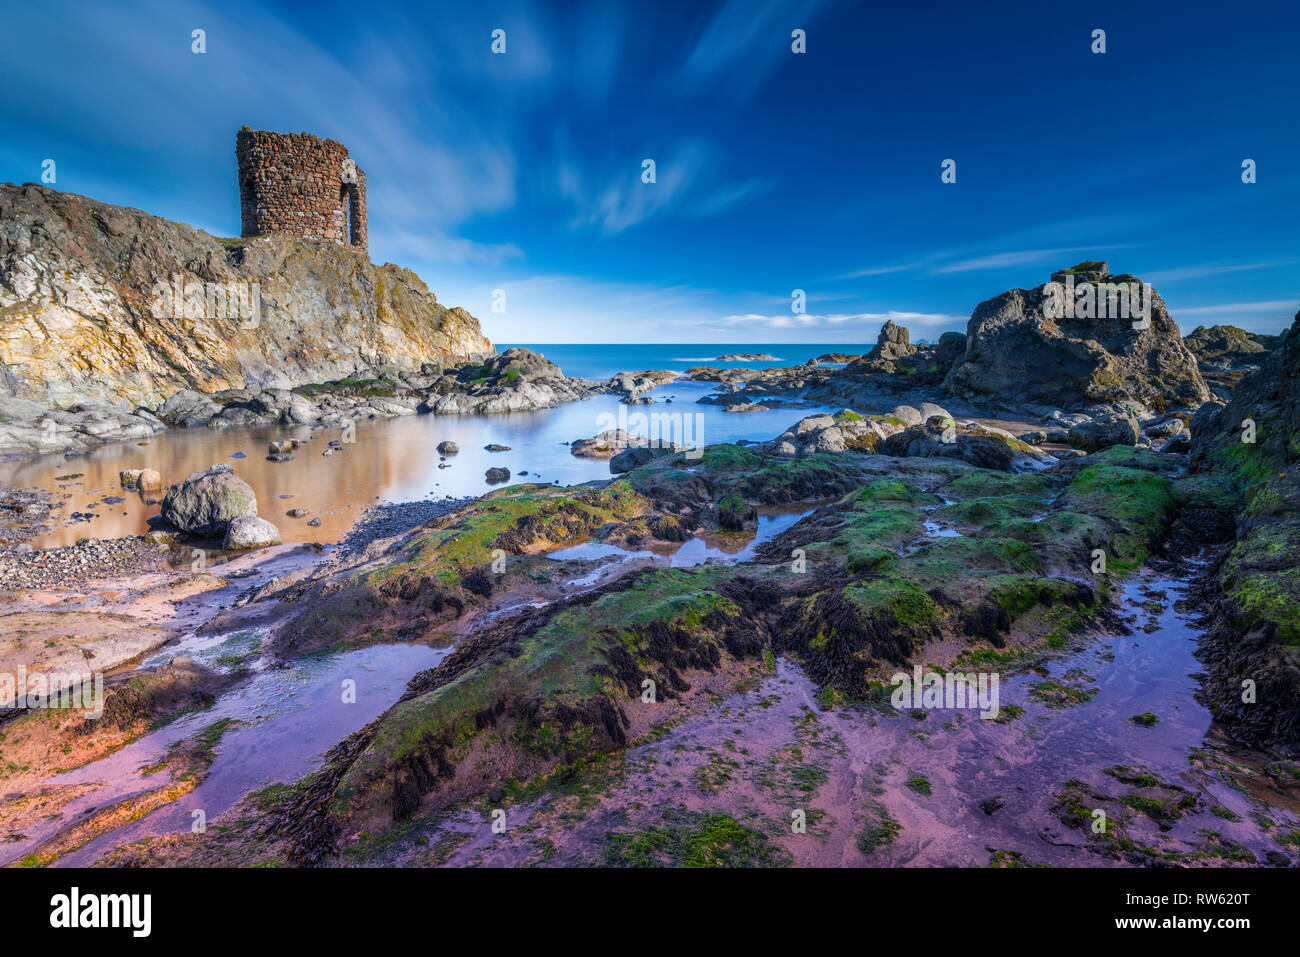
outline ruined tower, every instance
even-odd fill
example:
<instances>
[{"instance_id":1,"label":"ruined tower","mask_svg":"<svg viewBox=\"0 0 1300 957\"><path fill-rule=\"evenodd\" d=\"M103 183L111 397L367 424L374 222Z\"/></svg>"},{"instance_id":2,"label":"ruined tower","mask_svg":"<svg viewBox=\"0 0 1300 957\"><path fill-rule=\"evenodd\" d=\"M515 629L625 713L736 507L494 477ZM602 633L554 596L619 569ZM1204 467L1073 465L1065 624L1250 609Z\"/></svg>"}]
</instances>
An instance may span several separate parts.
<instances>
[{"instance_id":1,"label":"ruined tower","mask_svg":"<svg viewBox=\"0 0 1300 957\"><path fill-rule=\"evenodd\" d=\"M335 140L323 139L306 133L284 134L243 127L237 134L236 150L241 201L242 237L250 237L270 233L279 233L355 246L368 253L365 174L349 157L347 149Z\"/></svg>"}]
</instances>

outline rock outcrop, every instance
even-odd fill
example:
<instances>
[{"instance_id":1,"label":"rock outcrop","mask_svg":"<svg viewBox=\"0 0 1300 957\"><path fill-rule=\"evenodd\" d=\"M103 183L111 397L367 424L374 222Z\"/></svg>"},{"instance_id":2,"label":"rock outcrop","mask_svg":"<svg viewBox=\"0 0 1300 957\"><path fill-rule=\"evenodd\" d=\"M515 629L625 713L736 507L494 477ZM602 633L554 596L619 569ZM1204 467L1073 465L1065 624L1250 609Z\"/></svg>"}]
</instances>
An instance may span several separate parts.
<instances>
[{"instance_id":1,"label":"rock outcrop","mask_svg":"<svg viewBox=\"0 0 1300 957\"><path fill-rule=\"evenodd\" d=\"M899 326L893 320L889 320L884 323L879 334L875 348L871 356L880 360L892 361L912 355L917 351L915 346L911 345L909 331L904 327Z\"/></svg>"},{"instance_id":2,"label":"rock outcrop","mask_svg":"<svg viewBox=\"0 0 1300 957\"><path fill-rule=\"evenodd\" d=\"M1210 327L1199 326L1184 339L1184 343L1197 359L1203 368L1220 369L1224 370L1259 364L1262 357L1277 346L1281 337L1277 336L1251 333L1238 327L1227 325L1218 325Z\"/></svg>"},{"instance_id":3,"label":"rock outcrop","mask_svg":"<svg viewBox=\"0 0 1300 957\"><path fill-rule=\"evenodd\" d=\"M965 352L947 375L943 385L950 392L966 398L997 398L1007 405L1031 403L1072 409L1103 403L1137 402L1161 411L1169 407L1195 408L1210 396L1194 357L1185 345L1159 294L1132 275L1110 276L1105 263L1086 263L1054 275L1053 282L1079 293L1091 289L1095 297L1085 310L1069 308L1076 298L1064 302L1064 310L1052 308L1065 298L1054 297L1050 283L1034 289L1014 289L978 305L969 320ZM1149 315L1133 306L1118 309L1118 296L1108 301L1105 294L1108 284L1147 291Z\"/></svg>"},{"instance_id":4,"label":"rock outcrop","mask_svg":"<svg viewBox=\"0 0 1300 957\"><path fill-rule=\"evenodd\" d=\"M442 415L463 414L485 414L534 410L551 407L611 390L614 384L566 377L560 367L543 355L524 348L512 348L489 358L480 366L471 366L460 370L459 378L445 377L434 385L432 392L420 406L419 411Z\"/></svg>"},{"instance_id":5,"label":"rock outcrop","mask_svg":"<svg viewBox=\"0 0 1300 957\"><path fill-rule=\"evenodd\" d=\"M128 412L138 406L156 408L182 390L208 394L228 389L286 388L347 378L362 368L385 365L418 372L422 364L482 358L494 352L475 318L463 309L443 307L414 272L391 264L374 267L357 248L282 236L227 240L146 213L31 184L0 184L0 393L57 408L93 400Z\"/></svg>"},{"instance_id":6,"label":"rock outcrop","mask_svg":"<svg viewBox=\"0 0 1300 957\"><path fill-rule=\"evenodd\" d=\"M1235 539L1204 583L1212 604L1211 627L1198 654L1208 667L1202 695L1217 720L1239 739L1253 746L1300 753L1300 313L1278 346L1264 357L1259 370L1244 379L1227 405L1207 405L1192 419L1192 462L1215 478L1237 507Z\"/></svg>"},{"instance_id":7,"label":"rock outcrop","mask_svg":"<svg viewBox=\"0 0 1300 957\"><path fill-rule=\"evenodd\" d=\"M199 536L211 536L225 534L233 520L242 517L256 517L258 508L255 493L249 484L237 476L228 464L216 464L206 471L193 473L182 482L169 488L162 502L160 520L184 534Z\"/></svg>"}]
</instances>

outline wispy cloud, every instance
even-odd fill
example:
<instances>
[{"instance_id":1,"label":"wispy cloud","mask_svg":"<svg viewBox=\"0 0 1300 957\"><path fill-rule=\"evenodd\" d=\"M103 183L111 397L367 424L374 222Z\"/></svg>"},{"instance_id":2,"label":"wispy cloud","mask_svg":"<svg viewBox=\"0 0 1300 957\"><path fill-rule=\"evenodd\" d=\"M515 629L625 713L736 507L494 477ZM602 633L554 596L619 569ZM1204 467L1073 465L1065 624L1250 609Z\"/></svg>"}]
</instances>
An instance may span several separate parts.
<instances>
[{"instance_id":1,"label":"wispy cloud","mask_svg":"<svg viewBox=\"0 0 1300 957\"><path fill-rule=\"evenodd\" d=\"M782 61L789 62L791 56L791 33L795 28L808 29L812 19L826 3L822 0L728 0L717 12L682 65L680 76L682 83L704 85L725 82L731 94L746 97L757 90Z\"/></svg>"},{"instance_id":2,"label":"wispy cloud","mask_svg":"<svg viewBox=\"0 0 1300 957\"><path fill-rule=\"evenodd\" d=\"M576 163L564 162L555 178L560 194L576 208L570 226L576 228L597 225L606 236L621 232L671 210L690 218L701 218L717 214L770 190L775 181L751 178L735 183L726 181L718 151L702 140L694 139L678 143L667 155L624 158L621 169L603 180L604 186L593 188ZM644 159L654 160L654 182L644 182Z\"/></svg>"},{"instance_id":3,"label":"wispy cloud","mask_svg":"<svg viewBox=\"0 0 1300 957\"><path fill-rule=\"evenodd\" d=\"M1300 304L1300 298L1296 299L1244 302L1178 309L1178 316L1217 317L1240 315L1256 315L1285 313L1293 315Z\"/></svg>"},{"instance_id":4,"label":"wispy cloud","mask_svg":"<svg viewBox=\"0 0 1300 957\"><path fill-rule=\"evenodd\" d=\"M720 317L717 321L721 326L744 327L756 330L767 329L819 329L834 330L838 336L874 327L875 332L884 323L891 320L898 324L929 330L965 325L968 317L956 315L891 310L886 312L803 314L741 314Z\"/></svg>"},{"instance_id":5,"label":"wispy cloud","mask_svg":"<svg viewBox=\"0 0 1300 957\"><path fill-rule=\"evenodd\" d=\"M1142 275L1144 280L1151 283L1173 283L1210 277L1216 275L1271 268L1286 265L1294 265L1291 263L1260 262L1256 263L1229 265L1216 265L1210 264L1174 269L1153 271Z\"/></svg>"},{"instance_id":6,"label":"wispy cloud","mask_svg":"<svg viewBox=\"0 0 1300 957\"><path fill-rule=\"evenodd\" d=\"M924 262L913 262L886 266L870 267L845 273L832 277L832 281L854 279L893 274L917 270L923 266Z\"/></svg>"},{"instance_id":7,"label":"wispy cloud","mask_svg":"<svg viewBox=\"0 0 1300 957\"><path fill-rule=\"evenodd\" d=\"M1083 253L1092 254L1126 247L1113 245L1103 246L1086 246L1021 250L1005 252L964 259L935 266L931 272L941 274L1004 268L1045 263L1057 264L1064 257Z\"/></svg>"},{"instance_id":8,"label":"wispy cloud","mask_svg":"<svg viewBox=\"0 0 1300 957\"><path fill-rule=\"evenodd\" d=\"M515 243L484 243L462 237L451 235L435 228L425 232L382 230L371 234L372 243L379 239L385 245L404 250L411 260L458 265L499 266L509 261L524 258L523 250Z\"/></svg>"}]
</instances>

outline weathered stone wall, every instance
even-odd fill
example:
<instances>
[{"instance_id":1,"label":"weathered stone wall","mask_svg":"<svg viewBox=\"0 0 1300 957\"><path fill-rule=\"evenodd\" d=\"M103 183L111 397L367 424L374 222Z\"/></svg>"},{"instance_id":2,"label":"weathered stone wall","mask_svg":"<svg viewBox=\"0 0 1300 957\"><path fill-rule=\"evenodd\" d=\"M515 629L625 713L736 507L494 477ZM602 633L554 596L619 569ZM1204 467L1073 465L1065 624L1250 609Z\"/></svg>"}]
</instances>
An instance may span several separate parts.
<instances>
[{"instance_id":1,"label":"weathered stone wall","mask_svg":"<svg viewBox=\"0 0 1300 957\"><path fill-rule=\"evenodd\" d=\"M236 149L241 200L242 237L250 237L274 233L326 240L368 251L365 174L350 158L347 150L341 143L307 134L285 134L242 128L237 135Z\"/></svg>"}]
</instances>

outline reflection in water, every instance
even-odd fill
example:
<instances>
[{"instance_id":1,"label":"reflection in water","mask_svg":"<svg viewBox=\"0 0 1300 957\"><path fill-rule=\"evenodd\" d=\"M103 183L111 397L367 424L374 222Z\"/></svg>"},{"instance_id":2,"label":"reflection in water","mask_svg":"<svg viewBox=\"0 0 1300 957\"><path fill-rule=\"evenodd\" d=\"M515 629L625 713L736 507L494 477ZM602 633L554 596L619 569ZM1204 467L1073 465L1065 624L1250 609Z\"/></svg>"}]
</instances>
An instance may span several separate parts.
<instances>
[{"instance_id":1,"label":"reflection in water","mask_svg":"<svg viewBox=\"0 0 1300 957\"><path fill-rule=\"evenodd\" d=\"M192 808L202 808L209 820L232 807L242 795L275 782L293 781L312 770L326 750L382 713L401 695L411 675L437 665L449 651L420 645L386 645L320 658L295 660L293 667L263 670L222 698L212 708L184 716L103 759L51 779L50 786L103 781L103 785L66 806L61 820L74 820L81 813L164 783L161 777L142 776L140 769L156 762L175 743L225 718L235 722L221 737L218 753L204 781L190 794L59 859L58 866L82 866L96 859L105 849L125 844L149 834L189 831ZM6 848L0 862L14 860L49 836L46 831L32 831L28 840ZM356 701L344 701L343 681L355 681ZM52 821L48 831L52 832L61 821Z\"/></svg>"},{"instance_id":2,"label":"reflection in water","mask_svg":"<svg viewBox=\"0 0 1300 957\"><path fill-rule=\"evenodd\" d=\"M666 559L666 563L672 567L691 567L711 560L729 563L739 563L751 560L758 546L789 528L811 513L811 509L794 513L759 515L757 531L751 536L741 533L721 533L705 538L697 536L670 550L639 550L631 551L612 545L594 542L589 542L549 552L547 558L555 560L594 560L613 557L622 562L637 559ZM599 567L590 575L574 580L573 584L585 584L598 578L604 569Z\"/></svg>"},{"instance_id":3,"label":"reflection in water","mask_svg":"<svg viewBox=\"0 0 1300 957\"><path fill-rule=\"evenodd\" d=\"M608 463L572 457L567 443L599 432L602 413L617 415L621 407L615 396L600 396L548 410L486 416L413 416L357 423L354 442L328 458L320 451L342 431L278 426L219 430L173 430L154 437L146 446L120 442L71 459L55 454L0 463L0 481L16 487L41 486L57 496L67 495L61 514L92 511L96 519L59 526L32 542L39 547L71 544L81 537L108 538L147 531L146 519L160 511L137 494L121 491L118 472L130 468L152 468L169 484L216 463L227 462L255 489L260 515L278 526L285 542L337 542L366 507L378 501L409 501L431 496L477 496L490 489L483 474L490 467L509 468L512 482L539 481L576 484L609 477ZM729 414L694 400L716 389L709 383L675 383L655 390L658 403L624 412L701 414L703 441L708 444L742 439L767 440L813 409ZM308 440L289 463L266 462L268 442L287 437ZM435 446L446 439L456 442L462 451L441 463ZM309 514L293 519L284 514L291 508L307 509ZM489 442L511 447L508 452L487 452ZM105 496L123 496L122 503L104 503ZM320 528L306 525L319 516Z\"/></svg>"}]
</instances>

